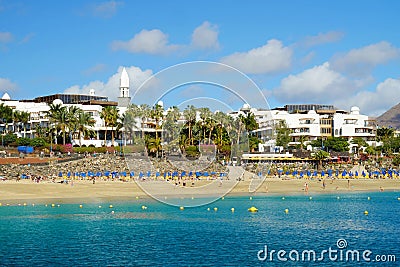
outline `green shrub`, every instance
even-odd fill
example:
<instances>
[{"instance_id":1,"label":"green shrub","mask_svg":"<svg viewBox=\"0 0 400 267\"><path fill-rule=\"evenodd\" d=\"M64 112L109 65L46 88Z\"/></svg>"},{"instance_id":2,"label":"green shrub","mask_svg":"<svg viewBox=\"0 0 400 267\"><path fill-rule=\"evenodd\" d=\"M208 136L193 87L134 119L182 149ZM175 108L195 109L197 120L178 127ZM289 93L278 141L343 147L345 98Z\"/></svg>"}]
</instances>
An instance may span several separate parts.
<instances>
[{"instance_id":1,"label":"green shrub","mask_svg":"<svg viewBox=\"0 0 400 267\"><path fill-rule=\"evenodd\" d=\"M16 140L16 144L19 146L29 146L31 143L31 139L29 139L31 138L21 137Z\"/></svg>"},{"instance_id":2,"label":"green shrub","mask_svg":"<svg viewBox=\"0 0 400 267\"><path fill-rule=\"evenodd\" d=\"M36 147L44 147L46 146L46 142L44 138L35 138L31 139L31 146Z\"/></svg>"},{"instance_id":3,"label":"green shrub","mask_svg":"<svg viewBox=\"0 0 400 267\"><path fill-rule=\"evenodd\" d=\"M15 143L17 139L16 135L12 134L5 134L7 135L3 136L3 141L4 145L10 145L11 143Z\"/></svg>"}]
</instances>

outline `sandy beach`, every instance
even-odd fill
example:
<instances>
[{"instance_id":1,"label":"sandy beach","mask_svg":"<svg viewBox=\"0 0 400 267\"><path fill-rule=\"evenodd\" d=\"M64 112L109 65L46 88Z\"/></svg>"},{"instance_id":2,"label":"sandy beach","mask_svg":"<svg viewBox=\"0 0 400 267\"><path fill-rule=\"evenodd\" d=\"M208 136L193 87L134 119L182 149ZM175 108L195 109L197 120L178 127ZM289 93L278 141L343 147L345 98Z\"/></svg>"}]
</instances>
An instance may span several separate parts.
<instances>
[{"instance_id":1,"label":"sandy beach","mask_svg":"<svg viewBox=\"0 0 400 267\"><path fill-rule=\"evenodd\" d=\"M21 181L4 181L0 182L0 203L3 205L12 205L24 203L48 203L52 202L63 203L98 203L107 201L126 200L133 200L137 198L145 198L150 197L139 187L138 183L147 183L146 186L149 187L153 181L142 182L132 181L127 182L115 181L99 181L94 184L90 181L76 181L72 184L63 184L46 181L39 183L35 183L29 180L23 180ZM318 180L294 179L287 179L267 178L261 185L256 192L250 193L249 188L250 181L243 181L239 182L229 191L228 195L286 195L301 194L308 195L324 193L342 193L370 191L375 192L383 190L386 191L396 191L400 192L400 179L348 179L325 180L325 188L323 188L323 182ZM201 197L190 191L180 187L179 196L196 197ZM214 188L210 187L207 192L211 195L218 194L218 188L216 184ZM173 197L178 195L176 190L173 189L168 192L164 192L164 195ZM196 182L195 187L200 185L205 182ZM306 182L308 186L308 192L306 192ZM167 183L160 181L156 183Z\"/></svg>"}]
</instances>

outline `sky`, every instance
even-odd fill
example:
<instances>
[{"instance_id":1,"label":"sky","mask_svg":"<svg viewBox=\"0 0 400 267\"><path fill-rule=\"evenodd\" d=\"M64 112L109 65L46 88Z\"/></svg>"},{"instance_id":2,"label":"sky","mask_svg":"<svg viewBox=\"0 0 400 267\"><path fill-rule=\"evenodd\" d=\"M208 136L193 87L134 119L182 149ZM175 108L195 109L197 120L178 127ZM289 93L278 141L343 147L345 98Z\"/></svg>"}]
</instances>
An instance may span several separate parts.
<instances>
[{"instance_id":1,"label":"sky","mask_svg":"<svg viewBox=\"0 0 400 267\"><path fill-rule=\"evenodd\" d=\"M14 99L30 99L40 96L58 93L76 93L87 94L91 88L99 95L107 96L112 100L116 100L119 94L119 80L123 66L127 69L130 79L130 93L135 104L147 103L151 105L162 99L167 107L174 105L184 108L188 104L209 105L216 109L239 109L244 102L258 108L273 108L291 104L331 104L340 109L349 110L353 106L359 106L363 115L378 116L400 102L400 35L398 31L400 1L385 0L317 1L306 0L258 1L207 1L92 1L40 0L34 1L0 0L0 93L6 92Z\"/></svg>"}]
</instances>

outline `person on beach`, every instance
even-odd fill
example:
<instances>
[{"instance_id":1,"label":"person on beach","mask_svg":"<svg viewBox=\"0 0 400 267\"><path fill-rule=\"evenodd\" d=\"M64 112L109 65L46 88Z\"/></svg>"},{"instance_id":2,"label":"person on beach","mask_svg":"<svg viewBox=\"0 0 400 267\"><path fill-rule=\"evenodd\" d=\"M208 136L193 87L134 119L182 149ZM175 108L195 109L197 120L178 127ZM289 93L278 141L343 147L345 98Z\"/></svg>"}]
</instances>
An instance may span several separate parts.
<instances>
[{"instance_id":1,"label":"person on beach","mask_svg":"<svg viewBox=\"0 0 400 267\"><path fill-rule=\"evenodd\" d=\"M304 187L305 193L308 193L309 187L307 181L304 185L305 189Z\"/></svg>"},{"instance_id":2,"label":"person on beach","mask_svg":"<svg viewBox=\"0 0 400 267\"><path fill-rule=\"evenodd\" d=\"M322 187L324 190L326 186L325 182L325 178L322 182Z\"/></svg>"}]
</instances>

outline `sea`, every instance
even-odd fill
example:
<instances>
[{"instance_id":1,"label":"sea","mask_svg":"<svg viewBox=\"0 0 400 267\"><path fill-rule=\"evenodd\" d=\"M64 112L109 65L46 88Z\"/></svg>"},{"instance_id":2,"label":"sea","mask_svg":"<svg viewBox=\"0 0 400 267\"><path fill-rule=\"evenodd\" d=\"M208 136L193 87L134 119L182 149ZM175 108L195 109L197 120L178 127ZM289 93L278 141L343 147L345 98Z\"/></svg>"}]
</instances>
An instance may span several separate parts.
<instances>
[{"instance_id":1,"label":"sea","mask_svg":"<svg viewBox=\"0 0 400 267\"><path fill-rule=\"evenodd\" d=\"M0 266L400 266L400 192L369 192L360 193L305 195L228 196L203 206L183 209L146 198L128 200L123 202L106 202L66 204L53 202L34 204L30 202L7 206L3 203L0 209ZM248 212L249 207L256 207L259 212Z\"/></svg>"}]
</instances>

